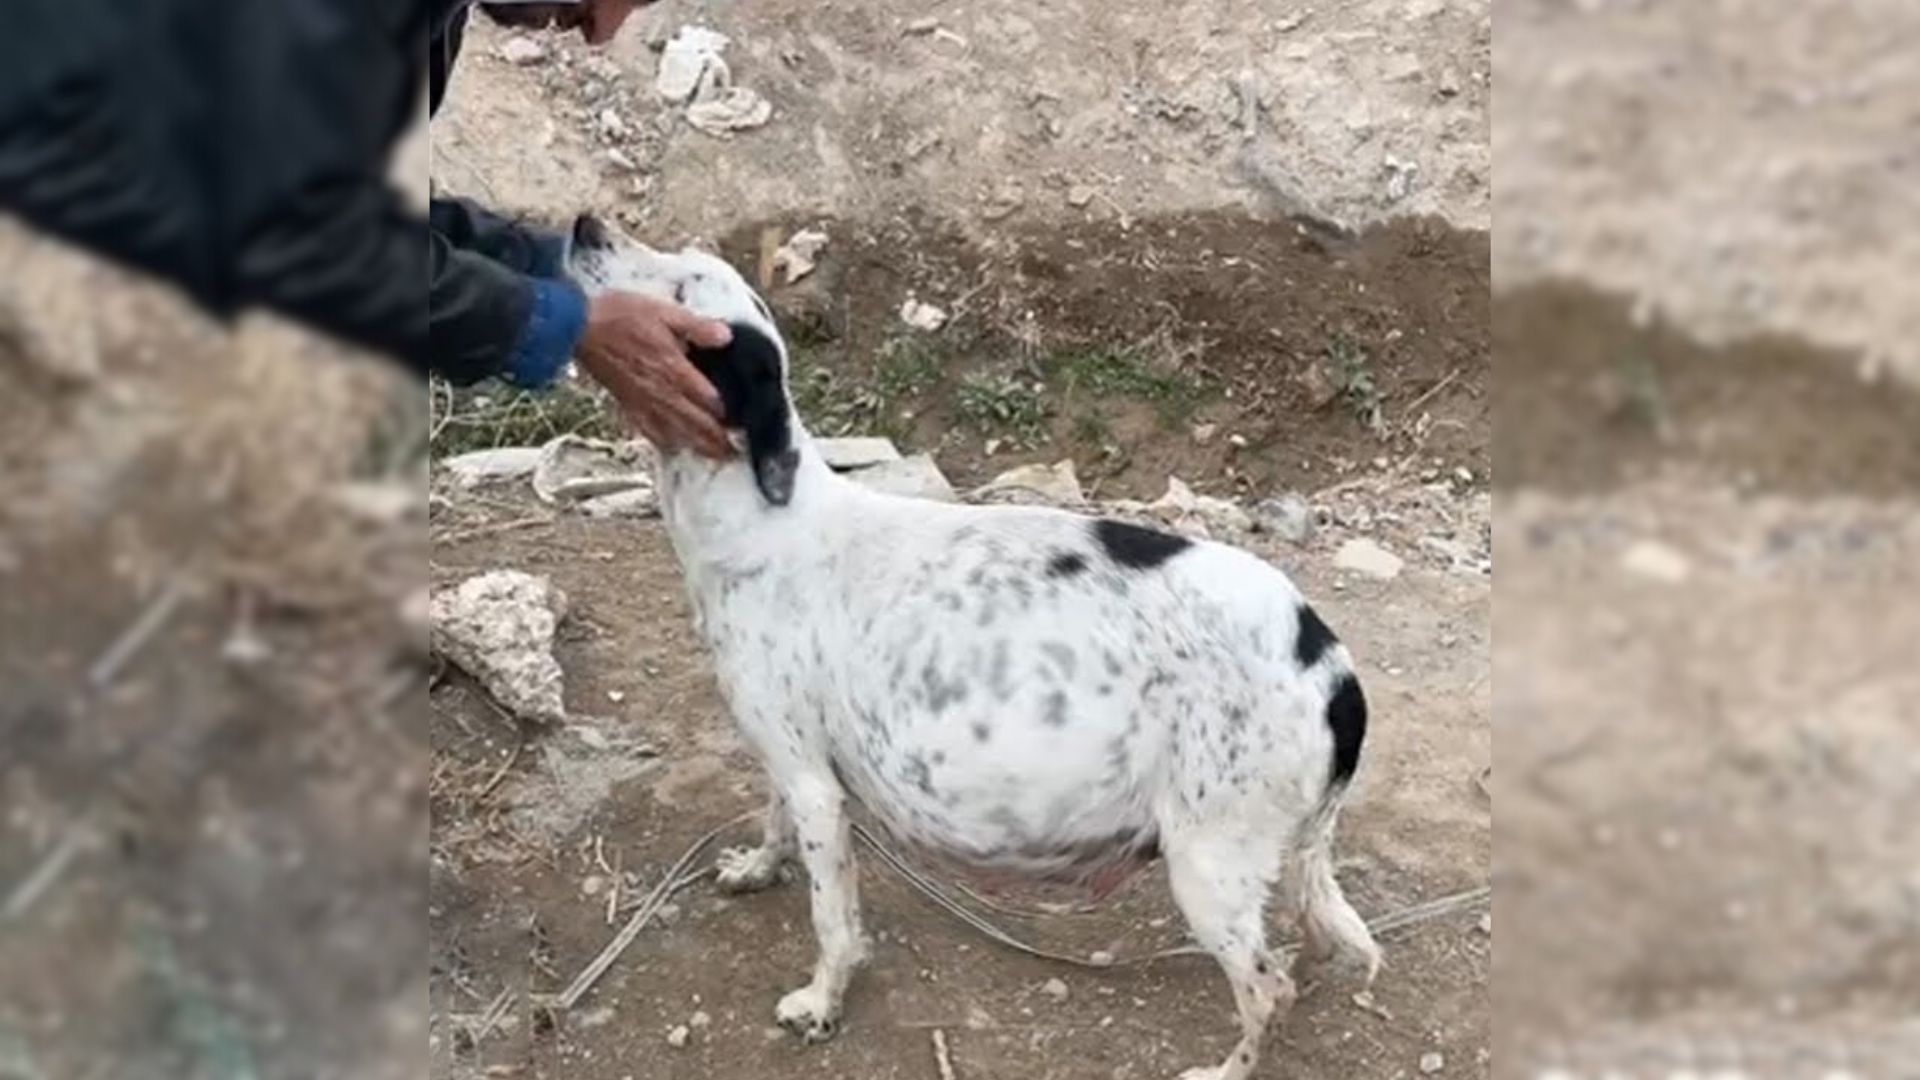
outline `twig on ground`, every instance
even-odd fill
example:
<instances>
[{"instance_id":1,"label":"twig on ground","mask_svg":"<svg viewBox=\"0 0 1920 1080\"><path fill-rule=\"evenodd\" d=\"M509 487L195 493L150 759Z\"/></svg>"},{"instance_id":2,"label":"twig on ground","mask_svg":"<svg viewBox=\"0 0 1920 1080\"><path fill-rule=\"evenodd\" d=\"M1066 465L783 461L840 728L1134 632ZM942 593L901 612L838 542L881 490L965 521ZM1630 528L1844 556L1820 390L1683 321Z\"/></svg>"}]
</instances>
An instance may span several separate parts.
<instances>
[{"instance_id":1,"label":"twig on ground","mask_svg":"<svg viewBox=\"0 0 1920 1080\"><path fill-rule=\"evenodd\" d=\"M714 828L694 843L673 865L624 927L593 961L589 963L563 992L542 1003L558 1011L571 1010L619 957L673 892L707 876L709 869L688 875L691 864L721 833L758 815L761 811L756 810L741 815Z\"/></svg>"},{"instance_id":2,"label":"twig on ground","mask_svg":"<svg viewBox=\"0 0 1920 1080\"><path fill-rule=\"evenodd\" d=\"M513 998L512 989L503 989L489 1005L481 1017L479 1026L473 1035L473 1042L477 1047L507 1015Z\"/></svg>"},{"instance_id":3,"label":"twig on ground","mask_svg":"<svg viewBox=\"0 0 1920 1080\"><path fill-rule=\"evenodd\" d=\"M951 1061L947 1044L943 1030L936 1028L931 1031L931 1037L935 1053L936 1064L940 1075L940 1080L956 1080L955 1074Z\"/></svg>"},{"instance_id":4,"label":"twig on ground","mask_svg":"<svg viewBox=\"0 0 1920 1080\"><path fill-rule=\"evenodd\" d=\"M538 515L446 533L431 539L435 545L451 545L502 533L522 530L544 524L551 524L555 519L550 515Z\"/></svg>"},{"instance_id":5,"label":"twig on ground","mask_svg":"<svg viewBox=\"0 0 1920 1080\"><path fill-rule=\"evenodd\" d=\"M168 580L161 590L138 616L88 670L88 683L96 689L105 687L136 654L165 624L187 593L186 579L177 575Z\"/></svg>"},{"instance_id":6,"label":"twig on ground","mask_svg":"<svg viewBox=\"0 0 1920 1080\"><path fill-rule=\"evenodd\" d=\"M1456 368L1411 403L1403 410L1401 427L1403 431L1412 423L1419 408L1431 400L1455 381L1464 369Z\"/></svg>"},{"instance_id":7,"label":"twig on ground","mask_svg":"<svg viewBox=\"0 0 1920 1080\"><path fill-rule=\"evenodd\" d=\"M69 826L54 846L41 861L8 895L4 907L0 907L0 918L10 921L21 917L35 901L51 887L80 852L88 835L86 827L80 823Z\"/></svg>"},{"instance_id":8,"label":"twig on ground","mask_svg":"<svg viewBox=\"0 0 1920 1080\"><path fill-rule=\"evenodd\" d=\"M525 744L525 738L517 740L507 759L492 775L475 797L474 802L477 806L486 801L518 761Z\"/></svg>"}]
</instances>

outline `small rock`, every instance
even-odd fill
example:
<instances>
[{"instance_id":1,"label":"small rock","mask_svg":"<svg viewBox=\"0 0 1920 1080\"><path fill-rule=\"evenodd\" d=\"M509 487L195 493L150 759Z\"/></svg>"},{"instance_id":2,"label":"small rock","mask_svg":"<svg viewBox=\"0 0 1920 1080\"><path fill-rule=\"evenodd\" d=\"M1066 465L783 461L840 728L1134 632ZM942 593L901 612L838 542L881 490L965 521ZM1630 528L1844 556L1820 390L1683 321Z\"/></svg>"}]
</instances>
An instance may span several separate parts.
<instances>
[{"instance_id":1,"label":"small rock","mask_svg":"<svg viewBox=\"0 0 1920 1080\"><path fill-rule=\"evenodd\" d=\"M686 1046L691 1036L691 1032L688 1026L683 1024L673 1027L667 1035L666 1040L669 1046L677 1049Z\"/></svg>"},{"instance_id":2,"label":"small rock","mask_svg":"<svg viewBox=\"0 0 1920 1080\"><path fill-rule=\"evenodd\" d=\"M948 502L958 501L951 485L930 456L919 454L893 461L884 462L847 473L848 478L872 489L902 496Z\"/></svg>"},{"instance_id":3,"label":"small rock","mask_svg":"<svg viewBox=\"0 0 1920 1080\"><path fill-rule=\"evenodd\" d=\"M1033 464L1018 467L1002 473L970 494L970 501L1002 504L1076 506L1084 504L1085 498L1072 459L1065 459L1052 465Z\"/></svg>"},{"instance_id":4,"label":"small rock","mask_svg":"<svg viewBox=\"0 0 1920 1080\"><path fill-rule=\"evenodd\" d=\"M1668 584L1677 584L1685 581L1691 574L1691 562L1682 552L1657 541L1644 540L1634 543L1623 555L1621 561L1622 568L1639 576Z\"/></svg>"},{"instance_id":5,"label":"small rock","mask_svg":"<svg viewBox=\"0 0 1920 1080\"><path fill-rule=\"evenodd\" d=\"M616 689L607 691L606 695L609 701L617 704L624 701L626 696L625 692Z\"/></svg>"},{"instance_id":6,"label":"small rock","mask_svg":"<svg viewBox=\"0 0 1920 1080\"><path fill-rule=\"evenodd\" d=\"M1481 914L1477 924L1477 927L1481 933L1491 935L1493 931L1493 916L1491 912Z\"/></svg>"},{"instance_id":7,"label":"small rock","mask_svg":"<svg viewBox=\"0 0 1920 1080\"><path fill-rule=\"evenodd\" d=\"M1092 953L1089 957L1089 962L1095 966L1104 967L1111 966L1115 961L1114 953L1106 950L1099 950Z\"/></svg>"},{"instance_id":8,"label":"small rock","mask_svg":"<svg viewBox=\"0 0 1920 1080\"><path fill-rule=\"evenodd\" d=\"M1245 449L1251 444L1245 435L1237 433L1229 434L1228 442L1234 449Z\"/></svg>"},{"instance_id":9,"label":"small rock","mask_svg":"<svg viewBox=\"0 0 1920 1080\"><path fill-rule=\"evenodd\" d=\"M605 155L608 162L615 167L623 171L630 172L637 171L638 165L631 156L617 146L607 149Z\"/></svg>"},{"instance_id":10,"label":"small rock","mask_svg":"<svg viewBox=\"0 0 1920 1080\"><path fill-rule=\"evenodd\" d=\"M1193 440L1197 445L1205 446L1210 443L1217 433L1217 425L1209 423L1194 425L1191 432Z\"/></svg>"},{"instance_id":11,"label":"small rock","mask_svg":"<svg viewBox=\"0 0 1920 1080\"><path fill-rule=\"evenodd\" d=\"M1243 508L1228 500L1196 493L1178 477L1169 476L1167 493L1146 508L1178 530L1210 539L1217 533L1250 532L1253 527L1253 519Z\"/></svg>"},{"instance_id":12,"label":"small rock","mask_svg":"<svg viewBox=\"0 0 1920 1080\"><path fill-rule=\"evenodd\" d=\"M545 42L523 35L515 35L504 42L500 49L500 57L508 63L523 67L541 65L550 58L550 52Z\"/></svg>"},{"instance_id":13,"label":"small rock","mask_svg":"<svg viewBox=\"0 0 1920 1080\"><path fill-rule=\"evenodd\" d=\"M581 890L586 897L595 897L604 892L608 883L606 878L600 875L590 875L582 881Z\"/></svg>"},{"instance_id":14,"label":"small rock","mask_svg":"<svg viewBox=\"0 0 1920 1080\"><path fill-rule=\"evenodd\" d=\"M1048 980L1042 987L1043 993L1057 1001L1066 1001L1070 994L1069 988L1064 981L1056 977Z\"/></svg>"},{"instance_id":15,"label":"small rock","mask_svg":"<svg viewBox=\"0 0 1920 1080\"><path fill-rule=\"evenodd\" d=\"M603 136L610 139L624 138L628 133L627 125L615 110L609 108L601 110L597 117L597 128Z\"/></svg>"},{"instance_id":16,"label":"small rock","mask_svg":"<svg viewBox=\"0 0 1920 1080\"><path fill-rule=\"evenodd\" d=\"M923 16L912 19L905 25L904 30L905 34L915 36L931 34L940 28L940 22L938 18L931 16Z\"/></svg>"},{"instance_id":17,"label":"small rock","mask_svg":"<svg viewBox=\"0 0 1920 1080\"><path fill-rule=\"evenodd\" d=\"M936 332L945 325L949 317L943 309L910 297L903 304L899 312L900 319L909 326L924 332Z\"/></svg>"},{"instance_id":18,"label":"small rock","mask_svg":"<svg viewBox=\"0 0 1920 1080\"><path fill-rule=\"evenodd\" d=\"M1303 544L1310 540L1315 526L1314 514L1311 507L1303 497L1290 493L1279 497L1266 499L1254 506L1251 513L1255 530L1277 536L1294 544Z\"/></svg>"},{"instance_id":19,"label":"small rock","mask_svg":"<svg viewBox=\"0 0 1920 1080\"><path fill-rule=\"evenodd\" d=\"M1090 185L1076 184L1068 188L1066 199L1069 205L1076 208L1083 208L1089 205L1095 197L1096 192Z\"/></svg>"},{"instance_id":20,"label":"small rock","mask_svg":"<svg viewBox=\"0 0 1920 1080\"><path fill-rule=\"evenodd\" d=\"M823 438L814 440L814 445L830 468L839 471L855 470L902 459L902 455L890 439L875 437L849 437L845 438Z\"/></svg>"},{"instance_id":21,"label":"small rock","mask_svg":"<svg viewBox=\"0 0 1920 1080\"><path fill-rule=\"evenodd\" d=\"M705 1010L698 1010L693 1013L689 1020L690 1027L694 1029L702 1029L708 1027L711 1023L711 1016Z\"/></svg>"},{"instance_id":22,"label":"small rock","mask_svg":"<svg viewBox=\"0 0 1920 1080\"><path fill-rule=\"evenodd\" d=\"M1405 561L1369 538L1357 538L1346 541L1335 555L1336 568L1379 580L1390 580L1396 578L1403 568Z\"/></svg>"},{"instance_id":23,"label":"small rock","mask_svg":"<svg viewBox=\"0 0 1920 1080\"><path fill-rule=\"evenodd\" d=\"M1443 1055L1438 1052L1431 1052L1423 1054L1419 1062L1419 1069L1422 1074L1430 1075L1438 1073L1444 1069L1445 1063Z\"/></svg>"}]
</instances>

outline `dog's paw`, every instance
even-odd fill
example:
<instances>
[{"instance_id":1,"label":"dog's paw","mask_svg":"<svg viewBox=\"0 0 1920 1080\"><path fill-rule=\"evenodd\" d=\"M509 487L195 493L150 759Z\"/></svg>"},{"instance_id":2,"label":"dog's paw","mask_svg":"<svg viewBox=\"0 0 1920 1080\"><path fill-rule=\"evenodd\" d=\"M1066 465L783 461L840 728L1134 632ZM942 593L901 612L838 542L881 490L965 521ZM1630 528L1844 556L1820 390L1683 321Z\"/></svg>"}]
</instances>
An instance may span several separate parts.
<instances>
[{"instance_id":1,"label":"dog's paw","mask_svg":"<svg viewBox=\"0 0 1920 1080\"><path fill-rule=\"evenodd\" d=\"M721 851L716 860L716 886L720 891L728 893L742 893L763 890L778 881L782 861L775 852L765 847L733 847Z\"/></svg>"},{"instance_id":2,"label":"dog's paw","mask_svg":"<svg viewBox=\"0 0 1920 1080\"><path fill-rule=\"evenodd\" d=\"M810 985L785 995L779 1002L776 1011L776 1019L780 1026L807 1043L820 1043L832 1038L838 1031L839 1011L838 1002L828 1001L827 995Z\"/></svg>"}]
</instances>

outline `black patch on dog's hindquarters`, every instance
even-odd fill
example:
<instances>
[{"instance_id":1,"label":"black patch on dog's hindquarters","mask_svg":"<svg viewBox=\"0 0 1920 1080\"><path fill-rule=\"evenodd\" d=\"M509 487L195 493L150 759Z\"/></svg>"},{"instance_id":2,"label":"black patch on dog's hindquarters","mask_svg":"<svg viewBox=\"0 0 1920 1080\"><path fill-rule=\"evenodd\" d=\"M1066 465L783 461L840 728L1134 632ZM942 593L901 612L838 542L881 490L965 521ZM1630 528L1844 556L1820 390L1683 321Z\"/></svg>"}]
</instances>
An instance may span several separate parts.
<instances>
[{"instance_id":1,"label":"black patch on dog's hindquarters","mask_svg":"<svg viewBox=\"0 0 1920 1080\"><path fill-rule=\"evenodd\" d=\"M1297 610L1298 630L1295 647L1295 658L1301 669L1312 668L1327 651L1339 641L1325 623L1309 605L1302 603Z\"/></svg>"},{"instance_id":2,"label":"black patch on dog's hindquarters","mask_svg":"<svg viewBox=\"0 0 1920 1080\"><path fill-rule=\"evenodd\" d=\"M790 501L799 454L792 444L791 420L785 391L783 365L779 345L763 331L747 324L731 324L732 337L728 345L715 349L697 348L690 351L689 359L718 392L723 404L723 423L729 428L743 430L756 483L771 505L784 506Z\"/></svg>"},{"instance_id":3,"label":"black patch on dog's hindquarters","mask_svg":"<svg viewBox=\"0 0 1920 1080\"><path fill-rule=\"evenodd\" d=\"M1128 569L1152 569L1192 546L1192 542L1183 537L1112 519L1099 519L1093 525L1094 538L1113 562Z\"/></svg>"},{"instance_id":4,"label":"black patch on dog's hindquarters","mask_svg":"<svg viewBox=\"0 0 1920 1080\"><path fill-rule=\"evenodd\" d=\"M1357 678L1350 672L1342 674L1326 707L1326 718L1333 740L1333 752L1329 782L1335 786L1345 785L1356 771L1367 724L1367 706Z\"/></svg>"},{"instance_id":5,"label":"black patch on dog's hindquarters","mask_svg":"<svg viewBox=\"0 0 1920 1080\"><path fill-rule=\"evenodd\" d=\"M1047 568L1048 576L1058 578L1069 577L1084 572L1087 568L1087 563L1084 557L1077 553L1063 552L1051 558Z\"/></svg>"}]
</instances>

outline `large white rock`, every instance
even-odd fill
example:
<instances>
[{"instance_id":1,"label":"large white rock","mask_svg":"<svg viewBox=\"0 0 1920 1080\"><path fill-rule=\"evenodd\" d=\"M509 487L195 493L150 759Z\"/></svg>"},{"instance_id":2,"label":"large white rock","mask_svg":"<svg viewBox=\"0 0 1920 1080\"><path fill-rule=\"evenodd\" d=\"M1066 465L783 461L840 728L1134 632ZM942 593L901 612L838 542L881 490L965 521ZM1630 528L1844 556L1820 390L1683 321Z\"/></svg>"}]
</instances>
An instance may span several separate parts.
<instances>
[{"instance_id":1,"label":"large white rock","mask_svg":"<svg viewBox=\"0 0 1920 1080\"><path fill-rule=\"evenodd\" d=\"M566 611L566 596L544 578L518 571L502 570L477 575L452 588L435 592L431 601L432 650L473 676L501 706L518 718L541 723L565 722L562 670L552 653L555 632Z\"/></svg>"}]
</instances>

